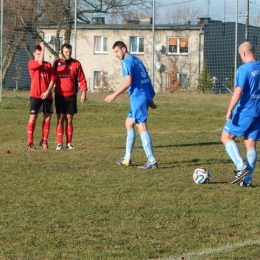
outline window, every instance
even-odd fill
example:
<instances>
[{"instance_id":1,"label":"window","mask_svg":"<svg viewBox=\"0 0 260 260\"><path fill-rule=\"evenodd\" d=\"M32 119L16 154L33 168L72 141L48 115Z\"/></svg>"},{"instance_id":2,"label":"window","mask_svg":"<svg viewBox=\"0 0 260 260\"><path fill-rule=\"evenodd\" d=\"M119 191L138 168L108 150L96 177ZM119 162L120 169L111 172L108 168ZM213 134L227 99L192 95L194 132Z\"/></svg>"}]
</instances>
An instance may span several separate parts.
<instances>
[{"instance_id":1,"label":"window","mask_svg":"<svg viewBox=\"0 0 260 260\"><path fill-rule=\"evenodd\" d=\"M133 53L144 53L144 38L142 37L130 37L130 52Z\"/></svg>"},{"instance_id":2,"label":"window","mask_svg":"<svg viewBox=\"0 0 260 260\"><path fill-rule=\"evenodd\" d=\"M170 92L178 91L181 89L188 89L188 77L186 73L171 72L167 71L169 72L166 72L166 90Z\"/></svg>"},{"instance_id":3,"label":"window","mask_svg":"<svg viewBox=\"0 0 260 260\"><path fill-rule=\"evenodd\" d=\"M58 52L60 51L61 46L63 43L63 37L59 37L58 39L58 37L54 36L51 36L50 44L52 44L55 51ZM59 39L59 42L58 40Z\"/></svg>"},{"instance_id":4,"label":"window","mask_svg":"<svg viewBox=\"0 0 260 260\"><path fill-rule=\"evenodd\" d=\"M168 40L168 54L188 54L188 38L184 37L169 37Z\"/></svg>"},{"instance_id":5,"label":"window","mask_svg":"<svg viewBox=\"0 0 260 260\"><path fill-rule=\"evenodd\" d=\"M100 88L101 87L100 84L100 80L99 80L101 75L101 71L94 71L94 88Z\"/></svg>"},{"instance_id":6,"label":"window","mask_svg":"<svg viewBox=\"0 0 260 260\"><path fill-rule=\"evenodd\" d=\"M182 89L186 89L188 86L187 87L188 79L187 74L185 73L178 73L177 75L178 81L179 79L180 86Z\"/></svg>"},{"instance_id":7,"label":"window","mask_svg":"<svg viewBox=\"0 0 260 260\"><path fill-rule=\"evenodd\" d=\"M107 37L99 36L95 36L94 39L94 52L97 53L108 53L108 39Z\"/></svg>"},{"instance_id":8,"label":"window","mask_svg":"<svg viewBox=\"0 0 260 260\"><path fill-rule=\"evenodd\" d=\"M108 81L108 73L105 71L94 71L94 89L110 90L109 89L110 87Z\"/></svg>"}]
</instances>

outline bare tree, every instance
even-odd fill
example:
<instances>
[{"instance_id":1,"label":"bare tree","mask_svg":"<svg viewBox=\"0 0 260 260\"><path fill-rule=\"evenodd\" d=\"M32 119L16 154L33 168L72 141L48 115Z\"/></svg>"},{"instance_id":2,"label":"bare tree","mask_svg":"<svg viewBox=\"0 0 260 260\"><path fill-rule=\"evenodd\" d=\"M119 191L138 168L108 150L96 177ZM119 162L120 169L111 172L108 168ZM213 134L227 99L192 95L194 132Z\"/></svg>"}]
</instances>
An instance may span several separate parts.
<instances>
[{"instance_id":1,"label":"bare tree","mask_svg":"<svg viewBox=\"0 0 260 260\"><path fill-rule=\"evenodd\" d=\"M2 76L4 81L8 70L12 63L15 55L20 47L21 46L26 46L26 30L23 29L20 18L21 16L27 17L31 16L33 10L33 6L29 3L25 1L22 4L21 1L4 1L4 25L5 23L4 29L3 36L4 34L3 43L3 57Z\"/></svg>"},{"instance_id":2,"label":"bare tree","mask_svg":"<svg viewBox=\"0 0 260 260\"><path fill-rule=\"evenodd\" d=\"M179 92L180 90L180 83L178 79L178 74L179 70L177 66L177 58L170 58L170 57L168 58L170 62L167 68L168 76L168 83L165 88L166 92L174 93L175 92Z\"/></svg>"},{"instance_id":3,"label":"bare tree","mask_svg":"<svg viewBox=\"0 0 260 260\"><path fill-rule=\"evenodd\" d=\"M58 53L53 49L57 50L60 45L59 41L61 30L64 29L65 31L64 37L65 42L70 42L71 35L72 29L72 25L75 18L75 2L68 0L47 0L35 1L31 0L27 1L23 0L23 1L28 2L32 2L32 4L39 3L35 6L34 15L29 21L29 23L23 22L26 20L21 16L21 22L22 20L25 29L33 35L36 39L43 40L42 35L40 28L47 26L53 26L56 30L56 37L55 48L51 48L47 43L47 47L53 55L58 56ZM101 0L95 1L79 0L77 8L77 21L83 23L90 23L89 15L97 14L118 15L124 17L125 14L136 13L137 7L139 11L140 10L146 7L146 8L150 5L144 0Z\"/></svg>"},{"instance_id":4,"label":"bare tree","mask_svg":"<svg viewBox=\"0 0 260 260\"><path fill-rule=\"evenodd\" d=\"M199 9L197 8L190 8L183 6L178 6L177 9L175 5L175 8L167 8L169 9L165 10L165 14L164 16L165 18L164 23L170 23L178 25L182 24L195 23L197 18L199 14Z\"/></svg>"},{"instance_id":5,"label":"bare tree","mask_svg":"<svg viewBox=\"0 0 260 260\"><path fill-rule=\"evenodd\" d=\"M28 42L28 38L35 39L36 42L44 41L43 28L56 28L55 42L54 46L46 42L46 46L50 53L56 57L58 57L58 53L60 42L61 31L64 30L64 40L69 43L71 38L73 22L75 21L75 0L17 0L15 1L4 1L4 22L5 26L4 37L4 51L3 80L5 79L6 73L13 61L16 51L22 46L27 52L30 58L32 56L29 50ZM77 12L77 22L84 23L90 23L90 15L99 14L105 14L113 16L123 17L130 14L134 15L138 11L146 9L151 5L150 1L142 0L88 0L78 0Z\"/></svg>"}]
</instances>

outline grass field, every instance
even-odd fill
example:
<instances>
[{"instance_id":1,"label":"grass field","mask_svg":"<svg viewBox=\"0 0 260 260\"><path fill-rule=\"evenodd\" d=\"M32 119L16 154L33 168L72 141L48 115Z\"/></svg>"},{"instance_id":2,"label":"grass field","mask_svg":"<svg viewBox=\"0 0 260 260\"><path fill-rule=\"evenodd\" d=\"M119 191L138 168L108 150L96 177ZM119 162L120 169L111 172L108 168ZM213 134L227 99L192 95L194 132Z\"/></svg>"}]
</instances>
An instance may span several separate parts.
<instances>
[{"instance_id":1,"label":"grass field","mask_svg":"<svg viewBox=\"0 0 260 260\"><path fill-rule=\"evenodd\" d=\"M251 260L260 259L260 186L259 165L257 166L253 182L254 188L248 189L228 184L233 175L234 167L220 142L220 137L226 111L231 95L205 95L181 93L172 95L158 94L155 100L158 106L157 110L150 110L149 126L159 166L158 170L146 171L135 167L146 162L139 136L133 153L133 167L120 167L114 162L125 154L125 135L124 122L128 107L128 98L126 94L117 98L114 104L103 103L104 94L89 94L86 104L78 104L79 113L74 117L74 150L55 151L55 132L56 116L53 116L49 141L50 149L46 151L39 148L35 151L27 151L26 132L29 113L28 92L4 92L0 110L1 129L0 134L0 163L1 177L0 200L0 259L34 259L65 259L69 260L106 259L162 259ZM199 166L207 167L211 173L210 184L198 185L192 181L192 172ZM40 140L41 115L39 115L35 133L35 144ZM242 139L238 139L242 151L245 155Z\"/></svg>"}]
</instances>

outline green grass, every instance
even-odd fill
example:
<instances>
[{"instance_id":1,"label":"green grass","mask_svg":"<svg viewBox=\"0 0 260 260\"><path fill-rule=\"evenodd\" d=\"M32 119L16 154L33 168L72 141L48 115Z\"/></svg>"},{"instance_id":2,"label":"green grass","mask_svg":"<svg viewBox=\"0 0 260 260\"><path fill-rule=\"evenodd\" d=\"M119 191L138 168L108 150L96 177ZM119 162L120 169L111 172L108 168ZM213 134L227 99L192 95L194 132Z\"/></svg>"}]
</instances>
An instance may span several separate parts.
<instances>
[{"instance_id":1,"label":"green grass","mask_svg":"<svg viewBox=\"0 0 260 260\"><path fill-rule=\"evenodd\" d=\"M150 110L149 128L153 141L155 153L160 169L152 171L145 171L135 167L146 162L139 136L133 153L133 167L120 167L114 162L125 154L125 137L124 120L129 108L127 95L119 96L113 104L103 103L105 94L89 94L87 104L78 104L79 111L74 120L74 135L73 142L75 150L55 151L55 133L56 115L52 120L48 152L39 148L35 151L27 151L26 131L29 114L28 92L4 92L3 101L0 105L1 132L0 137L0 162L1 178L0 201L0 259L70 259L182 259L231 260L260 259L260 188L259 165L256 169L253 183L255 187L251 189L240 188L236 185L228 184L233 175L234 167L220 142L220 137L226 111L231 95L205 95L181 93L172 95L158 94L155 100L158 105L157 110ZM211 182L206 185L198 185L193 182L192 175L194 169L201 166L207 167L211 173ZM39 115L35 135L35 144L39 142L42 116ZM238 139L242 151L245 155L242 139ZM12 154L5 154L8 149Z\"/></svg>"}]
</instances>

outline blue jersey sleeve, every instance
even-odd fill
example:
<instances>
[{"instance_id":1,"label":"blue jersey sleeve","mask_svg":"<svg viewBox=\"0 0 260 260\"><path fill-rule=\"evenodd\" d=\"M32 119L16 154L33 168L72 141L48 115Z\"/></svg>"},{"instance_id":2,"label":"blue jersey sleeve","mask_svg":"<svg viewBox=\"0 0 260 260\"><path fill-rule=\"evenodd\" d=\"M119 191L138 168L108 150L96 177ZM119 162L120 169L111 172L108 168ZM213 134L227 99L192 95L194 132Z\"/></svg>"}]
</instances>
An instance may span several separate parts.
<instances>
[{"instance_id":1,"label":"blue jersey sleeve","mask_svg":"<svg viewBox=\"0 0 260 260\"><path fill-rule=\"evenodd\" d=\"M240 87L244 89L246 85L248 80L247 79L247 70L244 69L242 65L241 68L240 66L237 70L236 77L236 85L235 87L239 86Z\"/></svg>"},{"instance_id":2,"label":"blue jersey sleeve","mask_svg":"<svg viewBox=\"0 0 260 260\"><path fill-rule=\"evenodd\" d=\"M124 77L129 76L127 75L132 76L133 76L133 64L128 60L124 60L122 64L122 72Z\"/></svg>"}]
</instances>

